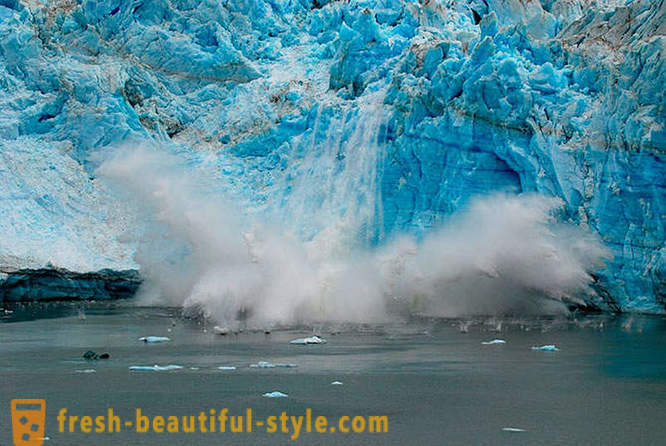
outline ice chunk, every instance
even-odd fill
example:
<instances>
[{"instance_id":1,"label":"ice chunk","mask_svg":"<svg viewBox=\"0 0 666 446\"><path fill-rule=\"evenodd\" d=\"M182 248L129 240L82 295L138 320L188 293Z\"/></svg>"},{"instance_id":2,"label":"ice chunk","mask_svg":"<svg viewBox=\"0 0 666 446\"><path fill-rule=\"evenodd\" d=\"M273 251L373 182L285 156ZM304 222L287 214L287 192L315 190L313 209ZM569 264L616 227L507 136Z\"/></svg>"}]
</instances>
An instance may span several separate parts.
<instances>
[{"instance_id":1,"label":"ice chunk","mask_svg":"<svg viewBox=\"0 0 666 446\"><path fill-rule=\"evenodd\" d=\"M520 428L510 427L505 427L501 429L503 430L501 431L510 432L518 433L521 432L526 432L526 430Z\"/></svg>"},{"instance_id":2,"label":"ice chunk","mask_svg":"<svg viewBox=\"0 0 666 446\"><path fill-rule=\"evenodd\" d=\"M146 343L156 343L169 342L170 338L166 337L154 336L148 336L146 337L142 337L138 339Z\"/></svg>"},{"instance_id":3,"label":"ice chunk","mask_svg":"<svg viewBox=\"0 0 666 446\"><path fill-rule=\"evenodd\" d=\"M277 398L288 397L288 395L284 393L277 391L272 391L274 392L270 392L263 394L264 397L273 398Z\"/></svg>"},{"instance_id":4,"label":"ice chunk","mask_svg":"<svg viewBox=\"0 0 666 446\"><path fill-rule=\"evenodd\" d=\"M284 363L272 363L265 361L259 361L258 363L249 365L252 368L290 368L297 367L297 365L296 364Z\"/></svg>"},{"instance_id":5,"label":"ice chunk","mask_svg":"<svg viewBox=\"0 0 666 446\"><path fill-rule=\"evenodd\" d=\"M302 345L315 344L324 344L328 341L315 335L311 337L294 339L295 340L290 341L290 344Z\"/></svg>"},{"instance_id":6,"label":"ice chunk","mask_svg":"<svg viewBox=\"0 0 666 446\"><path fill-rule=\"evenodd\" d=\"M329 385L343 385L343 382L338 381L334 381Z\"/></svg>"},{"instance_id":7,"label":"ice chunk","mask_svg":"<svg viewBox=\"0 0 666 446\"><path fill-rule=\"evenodd\" d=\"M537 346L533 346L532 349L532 350L543 351L547 351L552 352L559 351L559 349L554 345L550 344L550 345Z\"/></svg>"},{"instance_id":8,"label":"ice chunk","mask_svg":"<svg viewBox=\"0 0 666 446\"><path fill-rule=\"evenodd\" d=\"M87 351L83 356L84 359L88 360L109 359L110 357L109 353L105 353L97 354L96 352L92 351Z\"/></svg>"},{"instance_id":9,"label":"ice chunk","mask_svg":"<svg viewBox=\"0 0 666 446\"><path fill-rule=\"evenodd\" d=\"M76 370L76 373L83 373L87 374L92 373L96 373L96 370L94 369L83 369L81 370Z\"/></svg>"},{"instance_id":10,"label":"ice chunk","mask_svg":"<svg viewBox=\"0 0 666 446\"><path fill-rule=\"evenodd\" d=\"M236 367L234 366L219 366L218 368L219 370L223 370L227 371L236 370Z\"/></svg>"},{"instance_id":11,"label":"ice chunk","mask_svg":"<svg viewBox=\"0 0 666 446\"><path fill-rule=\"evenodd\" d=\"M213 330L216 334L224 336L230 333L230 329L226 327L214 326Z\"/></svg>"},{"instance_id":12,"label":"ice chunk","mask_svg":"<svg viewBox=\"0 0 666 446\"><path fill-rule=\"evenodd\" d=\"M506 344L506 341L501 339L492 339L494 340L482 342L483 345L487 345L502 344Z\"/></svg>"},{"instance_id":13,"label":"ice chunk","mask_svg":"<svg viewBox=\"0 0 666 446\"><path fill-rule=\"evenodd\" d=\"M177 365L168 365L164 366L154 365L152 366L131 366L128 368L132 371L165 371L178 370L184 367Z\"/></svg>"}]
</instances>

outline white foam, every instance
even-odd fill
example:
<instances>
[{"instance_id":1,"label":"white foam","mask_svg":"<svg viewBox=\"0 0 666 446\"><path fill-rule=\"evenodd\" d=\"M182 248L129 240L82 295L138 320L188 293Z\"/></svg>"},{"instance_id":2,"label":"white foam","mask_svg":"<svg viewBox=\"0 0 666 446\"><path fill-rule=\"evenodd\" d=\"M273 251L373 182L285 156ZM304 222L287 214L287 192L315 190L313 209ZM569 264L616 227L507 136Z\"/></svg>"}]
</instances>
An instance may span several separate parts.
<instances>
[{"instance_id":1,"label":"white foam","mask_svg":"<svg viewBox=\"0 0 666 446\"><path fill-rule=\"evenodd\" d=\"M146 278L141 297L145 303L177 304L203 311L206 316L230 324L243 312L256 324L305 322L322 320L339 321L377 322L408 313L450 317L474 314L536 313L567 313L564 301L580 301L579 296L592 295L590 270L597 269L608 252L597 238L581 229L559 224L553 216L564 204L559 200L537 195L510 196L501 194L475 199L443 226L429 231L422 240L400 233L378 248L366 248L346 229L321 227L313 238L303 241L293 236L297 228L273 226L269 220L244 215L210 185L200 171L182 165L182 161L152 148L126 149L99 169L100 174L123 185L137 201L137 211L144 224L135 258ZM300 224L308 224L312 217L303 213ZM309 187L327 187L318 183Z\"/></svg>"}]
</instances>

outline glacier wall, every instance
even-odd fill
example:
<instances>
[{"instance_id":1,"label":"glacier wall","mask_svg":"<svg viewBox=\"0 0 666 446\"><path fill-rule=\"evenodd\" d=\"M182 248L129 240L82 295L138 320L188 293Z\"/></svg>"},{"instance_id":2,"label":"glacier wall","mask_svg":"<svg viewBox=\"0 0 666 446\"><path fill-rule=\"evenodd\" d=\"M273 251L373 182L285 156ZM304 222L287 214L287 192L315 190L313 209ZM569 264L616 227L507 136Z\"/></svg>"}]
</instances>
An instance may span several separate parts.
<instances>
[{"instance_id":1,"label":"glacier wall","mask_svg":"<svg viewBox=\"0 0 666 446\"><path fill-rule=\"evenodd\" d=\"M541 0L400 1L253 0L36 1L0 0L0 14L0 263L23 268L53 265L78 271L134 268L134 247L127 236L137 224L118 195L99 178L97 168L121 146L152 144L179 157L250 214L262 215L293 229L306 240L338 220L341 233L350 230L344 223L352 216L362 239L371 244L381 243L399 230L421 235L480 194L537 192L561 198L565 204L560 218L596 231L615 256L595 276L601 306L629 311L663 311L666 300L666 253L664 228L666 175L666 130L664 126L665 35L664 1Z\"/></svg>"}]
</instances>

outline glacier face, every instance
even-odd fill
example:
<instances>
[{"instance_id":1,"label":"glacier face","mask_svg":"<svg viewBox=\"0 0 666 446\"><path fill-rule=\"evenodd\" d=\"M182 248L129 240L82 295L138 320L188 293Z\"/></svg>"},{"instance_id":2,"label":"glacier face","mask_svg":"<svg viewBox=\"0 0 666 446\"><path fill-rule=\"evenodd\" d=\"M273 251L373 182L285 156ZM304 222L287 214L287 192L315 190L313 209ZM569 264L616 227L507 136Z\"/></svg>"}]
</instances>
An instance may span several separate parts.
<instances>
[{"instance_id":1,"label":"glacier face","mask_svg":"<svg viewBox=\"0 0 666 446\"><path fill-rule=\"evenodd\" d=\"M498 192L537 192L561 198L565 204L561 219L592 228L615 255L598 274L597 290L608 307L632 311L663 311L666 298L666 253L664 228L666 175L666 131L664 127L665 33L663 1L557 0L381 1L271 0L239 1L32 1L2 0L0 4L0 203L0 262L24 267L54 265L79 271L134 268L133 246L122 241L136 223L124 212L120 197L97 177L96 168L121 145L154 144L216 180L216 186L249 213L269 216L311 239L332 219L353 214L362 224L363 238L377 244L399 230L419 234L440 223L475 196Z\"/></svg>"}]
</instances>

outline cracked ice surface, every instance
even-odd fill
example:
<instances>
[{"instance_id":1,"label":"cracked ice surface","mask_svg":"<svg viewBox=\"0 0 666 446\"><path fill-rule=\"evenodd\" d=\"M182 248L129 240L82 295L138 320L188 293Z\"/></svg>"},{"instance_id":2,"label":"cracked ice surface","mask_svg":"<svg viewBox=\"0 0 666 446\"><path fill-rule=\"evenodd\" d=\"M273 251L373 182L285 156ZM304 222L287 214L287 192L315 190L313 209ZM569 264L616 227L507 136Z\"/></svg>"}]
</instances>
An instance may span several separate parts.
<instances>
[{"instance_id":1,"label":"cracked ice surface","mask_svg":"<svg viewBox=\"0 0 666 446\"><path fill-rule=\"evenodd\" d=\"M154 143L217 181L217 186L247 212L279 218L291 227L303 212L323 206L328 211L293 230L303 237L314 237L327 219L345 206L338 198L367 187L379 196L369 209L356 209L371 243L378 243L398 230L420 234L466 204L468 198L497 191L536 192L560 197L566 203L562 218L597 231L615 256L597 276L598 290L606 305L628 310L663 311L666 270L664 214L666 131L664 127L664 2L583 0L420 2L393 0L382 2L293 1L213 2L56 1L48 3L7 0L0 9L0 263L17 267L53 265L79 271L135 268L131 237L136 225L117 196L96 177L95 169L120 145ZM332 184L337 200L314 193L311 185ZM330 178L347 169L356 182L336 182ZM313 166L324 166L326 174L311 171Z\"/></svg>"}]
</instances>

